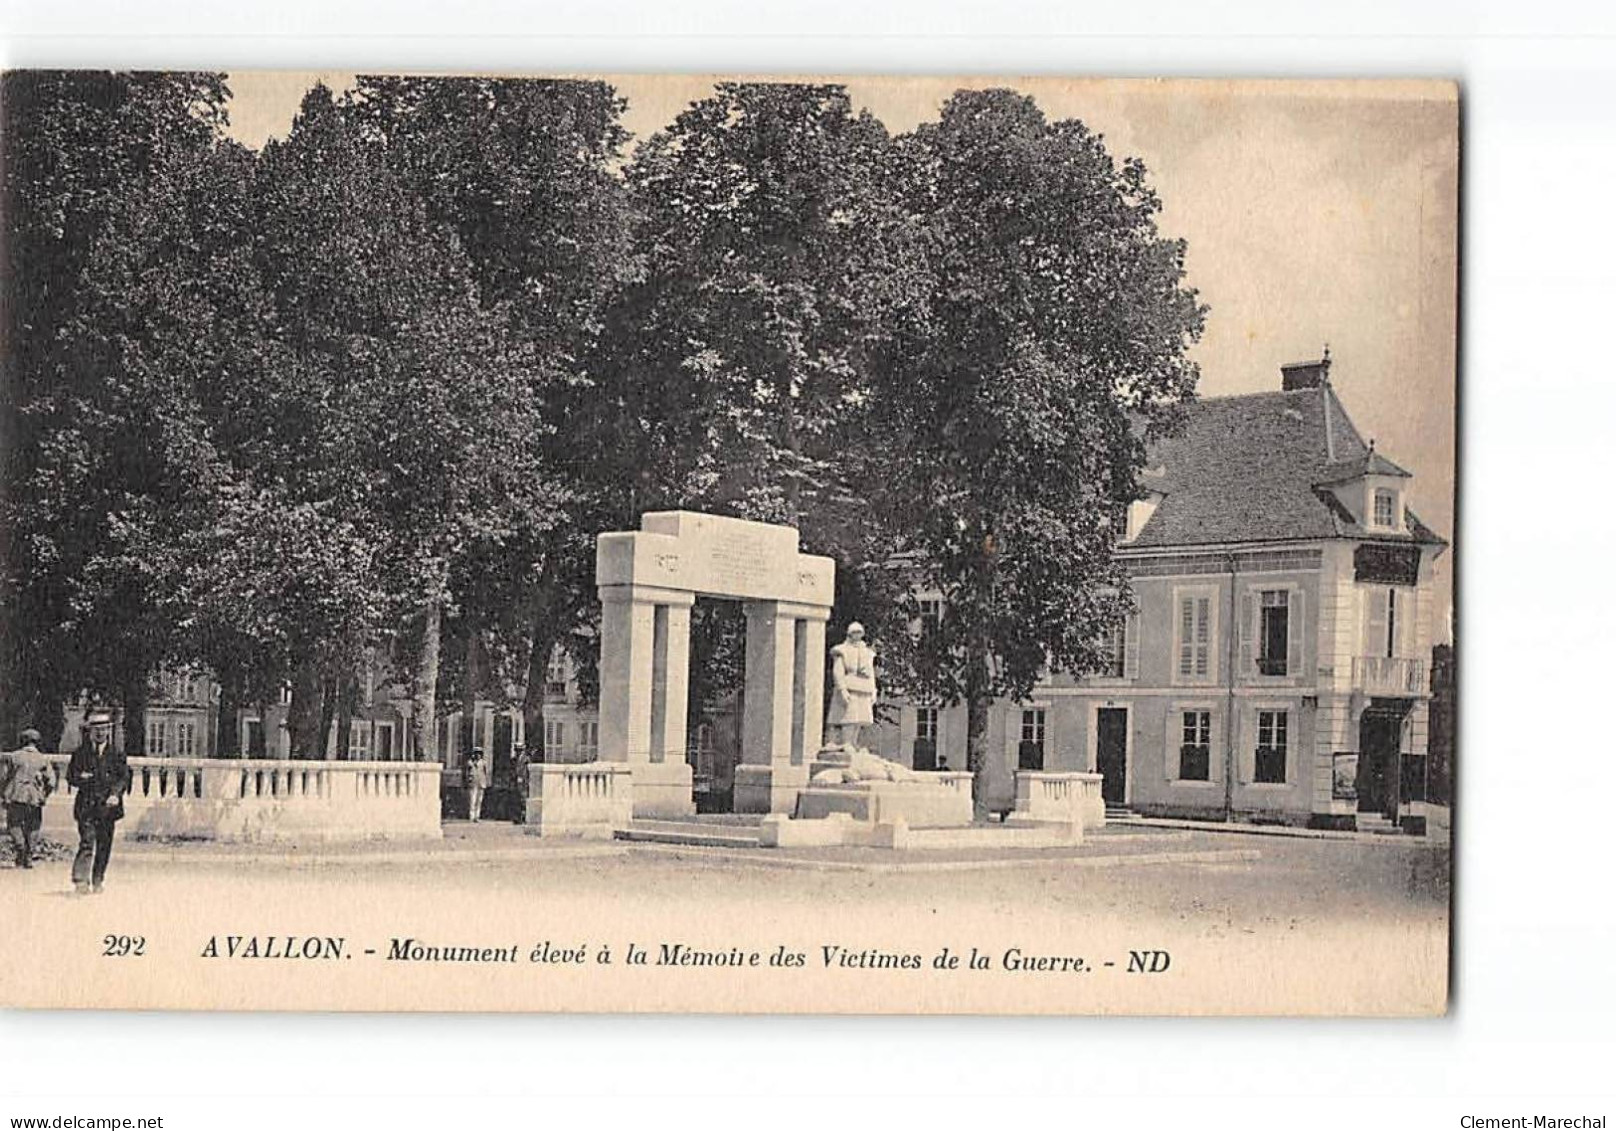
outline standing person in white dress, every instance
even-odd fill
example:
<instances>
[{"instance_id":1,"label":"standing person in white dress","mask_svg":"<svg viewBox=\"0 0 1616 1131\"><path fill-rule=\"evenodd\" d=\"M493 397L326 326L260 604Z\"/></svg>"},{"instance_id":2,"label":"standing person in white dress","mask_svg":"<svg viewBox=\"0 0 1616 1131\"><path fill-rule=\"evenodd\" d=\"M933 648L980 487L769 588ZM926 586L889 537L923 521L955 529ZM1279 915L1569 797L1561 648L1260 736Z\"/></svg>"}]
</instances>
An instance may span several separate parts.
<instances>
[{"instance_id":1,"label":"standing person in white dress","mask_svg":"<svg viewBox=\"0 0 1616 1131\"><path fill-rule=\"evenodd\" d=\"M834 742L845 750L857 749L862 727L874 725L873 710L876 694L875 653L864 641L864 627L855 621L848 628L844 642L831 648L833 692L825 728L835 736Z\"/></svg>"}]
</instances>

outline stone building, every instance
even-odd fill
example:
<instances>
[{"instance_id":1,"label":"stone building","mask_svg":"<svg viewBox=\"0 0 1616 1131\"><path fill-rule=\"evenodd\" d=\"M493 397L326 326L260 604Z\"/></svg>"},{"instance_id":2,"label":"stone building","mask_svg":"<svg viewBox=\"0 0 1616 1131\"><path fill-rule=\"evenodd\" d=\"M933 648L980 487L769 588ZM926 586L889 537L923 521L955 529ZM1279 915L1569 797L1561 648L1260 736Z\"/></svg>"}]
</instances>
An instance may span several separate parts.
<instances>
[{"instance_id":1,"label":"stone building","mask_svg":"<svg viewBox=\"0 0 1616 1131\"><path fill-rule=\"evenodd\" d=\"M1342 828L1422 824L1430 700L1429 662L1439 610L1431 582L1433 561L1447 545L1406 507L1412 476L1362 438L1331 386L1327 360L1283 367L1282 391L1206 399L1192 405L1183 434L1154 447L1144 479L1147 497L1130 507L1118 553L1131 575L1138 611L1112 634L1110 669L1082 679L1058 674L1043 681L1029 702L996 704L988 722L990 807L1009 809L1017 769L1102 772L1107 804L1155 815L1249 819ZM965 709L895 704L896 721L876 729L878 753L921 767L943 758L952 770L966 767Z\"/></svg>"}]
</instances>

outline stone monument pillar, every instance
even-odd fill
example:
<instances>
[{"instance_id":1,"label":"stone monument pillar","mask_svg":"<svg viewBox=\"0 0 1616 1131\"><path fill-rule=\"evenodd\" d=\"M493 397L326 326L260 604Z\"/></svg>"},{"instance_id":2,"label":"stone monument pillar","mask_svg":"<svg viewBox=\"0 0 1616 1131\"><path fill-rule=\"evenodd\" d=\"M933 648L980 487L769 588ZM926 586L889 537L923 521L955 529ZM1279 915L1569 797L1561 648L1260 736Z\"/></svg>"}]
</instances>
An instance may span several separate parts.
<instances>
[{"instance_id":1,"label":"stone monument pillar","mask_svg":"<svg viewBox=\"0 0 1616 1131\"><path fill-rule=\"evenodd\" d=\"M800 553L796 529L676 510L645 514L639 531L606 533L597 537L597 586L602 602L599 760L626 763L632 770L635 816L683 816L693 813L692 776L686 755L690 609L697 594L744 601L748 628L742 758L736 777L736 810L744 812L790 812L822 742L824 628L834 596L834 563L829 559Z\"/></svg>"},{"instance_id":2,"label":"stone monument pillar","mask_svg":"<svg viewBox=\"0 0 1616 1131\"><path fill-rule=\"evenodd\" d=\"M820 714L823 684L824 628L829 608L779 601L747 601L746 692L742 725L742 759L736 769L734 807L738 813L792 812L798 792L807 784L809 767L820 746Z\"/></svg>"},{"instance_id":3,"label":"stone monument pillar","mask_svg":"<svg viewBox=\"0 0 1616 1131\"><path fill-rule=\"evenodd\" d=\"M601 586L602 608L598 760L625 763L632 769L636 812L643 816L677 817L693 815L692 773L685 756L685 721L687 716L689 611L695 597L691 593L648 586Z\"/></svg>"}]
</instances>

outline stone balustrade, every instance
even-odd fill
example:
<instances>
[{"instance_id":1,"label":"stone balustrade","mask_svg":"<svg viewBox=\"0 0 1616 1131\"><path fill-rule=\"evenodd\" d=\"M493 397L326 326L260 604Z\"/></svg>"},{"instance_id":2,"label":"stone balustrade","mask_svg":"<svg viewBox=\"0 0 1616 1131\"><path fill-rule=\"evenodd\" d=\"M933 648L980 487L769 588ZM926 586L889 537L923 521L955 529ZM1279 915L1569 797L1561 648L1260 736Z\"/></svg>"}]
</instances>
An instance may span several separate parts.
<instances>
[{"instance_id":1,"label":"stone balustrade","mask_svg":"<svg viewBox=\"0 0 1616 1131\"><path fill-rule=\"evenodd\" d=\"M1014 817L1032 821L1066 823L1081 823L1084 829L1092 829L1105 826L1105 804L1102 791L1103 775L1095 773L1068 772L1017 771L1015 775L1016 788Z\"/></svg>"},{"instance_id":2,"label":"stone balustrade","mask_svg":"<svg viewBox=\"0 0 1616 1131\"><path fill-rule=\"evenodd\" d=\"M206 759L131 757L131 780L120 828L123 835L136 838L295 843L441 837L438 788L442 766L434 762L373 762ZM74 831L71 790L66 781L67 754L49 755L58 783L45 808L41 827L50 836L71 841Z\"/></svg>"},{"instance_id":3,"label":"stone balustrade","mask_svg":"<svg viewBox=\"0 0 1616 1131\"><path fill-rule=\"evenodd\" d=\"M531 834L546 837L571 837L609 840L618 829L627 827L633 815L634 800L633 783L634 768L629 762L595 762L575 764L537 763L530 765L525 824Z\"/></svg>"}]
</instances>

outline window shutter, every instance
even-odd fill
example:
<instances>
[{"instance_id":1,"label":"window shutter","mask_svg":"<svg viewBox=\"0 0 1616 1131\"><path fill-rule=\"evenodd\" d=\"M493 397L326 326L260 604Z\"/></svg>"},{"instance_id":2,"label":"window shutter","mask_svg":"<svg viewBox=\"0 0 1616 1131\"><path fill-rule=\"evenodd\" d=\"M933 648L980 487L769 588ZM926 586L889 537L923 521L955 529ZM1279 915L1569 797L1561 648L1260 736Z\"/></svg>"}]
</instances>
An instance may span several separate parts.
<instances>
[{"instance_id":1,"label":"window shutter","mask_svg":"<svg viewBox=\"0 0 1616 1131\"><path fill-rule=\"evenodd\" d=\"M1248 589L1242 594L1240 615L1238 619L1238 639L1237 643L1238 673L1243 677L1250 677L1255 669L1255 657L1259 647L1260 631L1258 620L1259 615L1254 592Z\"/></svg>"},{"instance_id":2,"label":"window shutter","mask_svg":"<svg viewBox=\"0 0 1616 1131\"><path fill-rule=\"evenodd\" d=\"M1179 655L1176 659L1179 677L1190 677L1193 673L1194 635L1194 603L1192 598L1184 598L1179 602L1178 623Z\"/></svg>"},{"instance_id":3,"label":"window shutter","mask_svg":"<svg viewBox=\"0 0 1616 1131\"><path fill-rule=\"evenodd\" d=\"M1364 590L1364 623L1360 654L1369 657L1380 657L1386 654L1388 614L1388 590L1382 586Z\"/></svg>"},{"instance_id":4,"label":"window shutter","mask_svg":"<svg viewBox=\"0 0 1616 1131\"><path fill-rule=\"evenodd\" d=\"M1196 598L1196 633L1195 676L1207 676L1211 674L1211 602L1207 597Z\"/></svg>"},{"instance_id":5,"label":"window shutter","mask_svg":"<svg viewBox=\"0 0 1616 1131\"><path fill-rule=\"evenodd\" d=\"M1138 679L1139 670L1139 627L1137 614L1131 614L1126 618L1124 626L1124 658L1123 675L1125 679Z\"/></svg>"},{"instance_id":6,"label":"window shutter","mask_svg":"<svg viewBox=\"0 0 1616 1131\"><path fill-rule=\"evenodd\" d=\"M1287 618L1287 674L1292 678L1304 678L1307 670L1306 660L1307 654L1305 646L1307 621L1305 614L1306 593L1300 589L1290 590Z\"/></svg>"},{"instance_id":7,"label":"window shutter","mask_svg":"<svg viewBox=\"0 0 1616 1131\"><path fill-rule=\"evenodd\" d=\"M1399 644L1397 655L1407 657L1414 657L1419 655L1417 644L1420 608L1418 591L1414 589L1404 589L1401 594L1398 613L1398 626Z\"/></svg>"}]
</instances>

